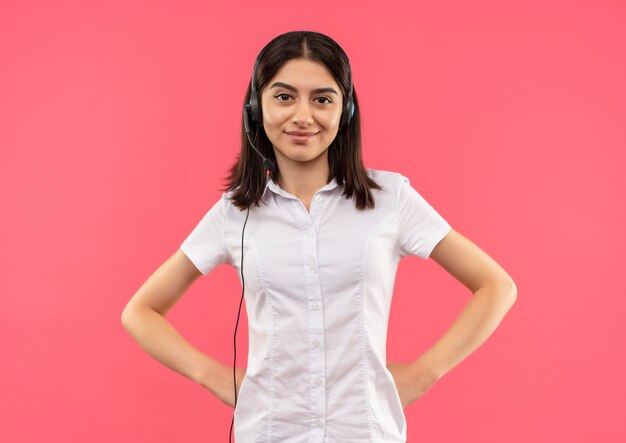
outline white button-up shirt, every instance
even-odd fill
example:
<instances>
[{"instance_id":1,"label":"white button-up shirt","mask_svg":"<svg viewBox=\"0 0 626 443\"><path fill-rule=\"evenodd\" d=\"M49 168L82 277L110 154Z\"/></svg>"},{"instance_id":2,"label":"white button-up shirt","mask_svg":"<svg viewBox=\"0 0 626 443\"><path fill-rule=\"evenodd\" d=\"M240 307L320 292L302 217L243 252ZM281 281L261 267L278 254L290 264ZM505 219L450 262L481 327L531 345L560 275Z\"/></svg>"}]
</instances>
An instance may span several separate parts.
<instances>
[{"instance_id":1,"label":"white button-up shirt","mask_svg":"<svg viewBox=\"0 0 626 443\"><path fill-rule=\"evenodd\" d=\"M334 179L314 193L309 212L299 199L268 179L260 207L251 206L244 234L243 267L246 306L249 325L249 349L247 369L239 392L235 412L235 437L238 443L357 442L406 442L406 420L392 374L386 367L386 344L388 320L397 266L402 257L412 255L427 259L435 245L450 231L450 225L410 184L406 177L398 173L367 168L367 172L384 190L373 190L375 209L357 210L353 201L341 195L343 189ZM221 262L235 267L241 283L240 271L242 229L246 215L229 201L229 193L224 193L179 247L205 276Z\"/></svg>"}]
</instances>

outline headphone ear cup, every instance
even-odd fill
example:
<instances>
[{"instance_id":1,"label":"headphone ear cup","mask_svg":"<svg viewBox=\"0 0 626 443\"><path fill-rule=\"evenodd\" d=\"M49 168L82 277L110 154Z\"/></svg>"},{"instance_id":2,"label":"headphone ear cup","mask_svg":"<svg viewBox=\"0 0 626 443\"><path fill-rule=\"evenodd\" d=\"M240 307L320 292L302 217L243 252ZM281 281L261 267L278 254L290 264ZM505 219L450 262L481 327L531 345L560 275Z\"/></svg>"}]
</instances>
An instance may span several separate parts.
<instances>
[{"instance_id":1,"label":"headphone ear cup","mask_svg":"<svg viewBox=\"0 0 626 443\"><path fill-rule=\"evenodd\" d=\"M353 100L351 98L347 100L346 101L343 111L341 121L341 127L347 126L351 120L354 114L355 108Z\"/></svg>"},{"instance_id":2,"label":"headphone ear cup","mask_svg":"<svg viewBox=\"0 0 626 443\"><path fill-rule=\"evenodd\" d=\"M257 96L254 92L253 94L251 94L249 102L248 101L252 120L259 125L262 121L262 117L260 108Z\"/></svg>"}]
</instances>

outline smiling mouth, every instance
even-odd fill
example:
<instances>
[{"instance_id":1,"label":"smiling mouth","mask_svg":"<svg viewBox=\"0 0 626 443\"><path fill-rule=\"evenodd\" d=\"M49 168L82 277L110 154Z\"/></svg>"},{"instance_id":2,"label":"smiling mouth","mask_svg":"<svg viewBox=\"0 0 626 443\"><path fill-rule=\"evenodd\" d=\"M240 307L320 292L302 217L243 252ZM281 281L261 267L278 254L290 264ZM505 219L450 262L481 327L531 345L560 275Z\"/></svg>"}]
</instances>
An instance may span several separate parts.
<instances>
[{"instance_id":1,"label":"smiling mouth","mask_svg":"<svg viewBox=\"0 0 626 443\"><path fill-rule=\"evenodd\" d=\"M317 134L318 133L304 134L290 133L286 132L287 135L293 140L297 142L302 142L306 143L306 142Z\"/></svg>"}]
</instances>

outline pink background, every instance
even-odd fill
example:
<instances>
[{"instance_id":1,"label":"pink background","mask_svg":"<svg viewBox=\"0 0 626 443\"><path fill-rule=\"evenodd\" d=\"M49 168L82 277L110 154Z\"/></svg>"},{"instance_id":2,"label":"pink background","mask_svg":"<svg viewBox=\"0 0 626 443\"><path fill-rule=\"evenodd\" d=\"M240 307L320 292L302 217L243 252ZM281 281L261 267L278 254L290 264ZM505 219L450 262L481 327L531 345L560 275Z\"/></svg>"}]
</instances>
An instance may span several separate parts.
<instances>
[{"instance_id":1,"label":"pink background","mask_svg":"<svg viewBox=\"0 0 626 443\"><path fill-rule=\"evenodd\" d=\"M233 411L200 386L155 361L129 337L119 321L122 309L138 288L179 246L219 195L223 180L239 149L240 112L256 55L269 40L282 32L305 29L327 33L342 45L350 57L363 120L365 162L368 167L398 171L459 231L485 250L508 271L518 285L518 301L488 341L406 409L409 442L626 442L625 280L626 52L626 6L620 1L338 2L225 2L220 6L198 1L33 2L19 0L0 4L0 335L2 354L0 381L0 440L8 442L227 442ZM400 263L389 327L388 360L407 362L418 357L446 331L472 294L433 261L410 257ZM241 291L234 268L221 266L196 282L167 318L190 343L224 363L232 364L234 328ZM244 309L237 334L237 366L246 366L247 324Z\"/></svg>"}]
</instances>

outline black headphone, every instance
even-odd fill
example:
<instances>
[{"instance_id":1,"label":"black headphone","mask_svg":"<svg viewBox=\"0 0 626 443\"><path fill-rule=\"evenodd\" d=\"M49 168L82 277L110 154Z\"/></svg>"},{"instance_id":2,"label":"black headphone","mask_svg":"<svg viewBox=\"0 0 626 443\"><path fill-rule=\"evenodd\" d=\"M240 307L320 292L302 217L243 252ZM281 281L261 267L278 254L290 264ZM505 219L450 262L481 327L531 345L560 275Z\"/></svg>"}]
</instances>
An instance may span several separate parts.
<instances>
[{"instance_id":1,"label":"black headphone","mask_svg":"<svg viewBox=\"0 0 626 443\"><path fill-rule=\"evenodd\" d=\"M258 125L262 125L262 116L259 93L256 89L255 82L258 65L260 58L272 41L264 47L256 58L251 80L251 86L250 99L245 103L244 108L243 116L245 131L250 144L253 148L263 159L263 165L266 172L266 178L275 171L275 166L272 160L264 156L254 145L251 139L249 118ZM350 90L347 98L344 102L340 122L339 130L350 123L355 111L355 107L353 97L353 87L351 69L348 57L341 47L337 45L341 51L345 59L348 69L350 81ZM242 230L242 240L240 270L242 285L242 292L234 335L234 360L233 367L234 403L236 409L237 401L236 368L236 333L239 321L241 308L244 296L245 286L243 271L243 247L244 233L249 214L249 206ZM229 443L231 440L234 421L234 412L229 435Z\"/></svg>"}]
</instances>

